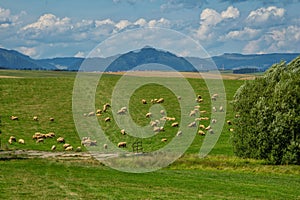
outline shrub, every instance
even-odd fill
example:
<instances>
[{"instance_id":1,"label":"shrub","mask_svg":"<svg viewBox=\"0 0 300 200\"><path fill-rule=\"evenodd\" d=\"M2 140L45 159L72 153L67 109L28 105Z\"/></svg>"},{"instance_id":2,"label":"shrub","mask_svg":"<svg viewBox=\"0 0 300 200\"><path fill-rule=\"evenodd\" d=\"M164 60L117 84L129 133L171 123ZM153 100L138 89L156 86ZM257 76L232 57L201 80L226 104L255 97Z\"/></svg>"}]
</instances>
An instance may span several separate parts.
<instances>
[{"instance_id":1,"label":"shrub","mask_svg":"<svg viewBox=\"0 0 300 200\"><path fill-rule=\"evenodd\" d=\"M263 77L258 77L254 80L245 82L238 90L235 95L233 103L235 111L241 116L235 119L235 131L232 136L232 138L235 154L240 157L261 159L265 159L269 161L273 164L286 164L291 163L300 165L300 78L300 56L288 64L283 62L274 65L267 71Z\"/></svg>"}]
</instances>

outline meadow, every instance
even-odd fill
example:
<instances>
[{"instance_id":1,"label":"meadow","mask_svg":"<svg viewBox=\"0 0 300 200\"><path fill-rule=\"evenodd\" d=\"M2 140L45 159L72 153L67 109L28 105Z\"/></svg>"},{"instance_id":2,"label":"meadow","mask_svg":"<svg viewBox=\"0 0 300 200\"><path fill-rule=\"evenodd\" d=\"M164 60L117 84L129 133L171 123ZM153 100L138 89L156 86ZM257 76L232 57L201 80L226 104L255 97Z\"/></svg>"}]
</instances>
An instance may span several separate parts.
<instances>
[{"instance_id":1,"label":"meadow","mask_svg":"<svg viewBox=\"0 0 300 200\"><path fill-rule=\"evenodd\" d=\"M300 199L300 170L299 166L278 166L268 165L265 161L259 160L240 159L234 156L230 138L229 125L225 124L218 142L207 158L201 160L198 155L204 137L197 134L192 144L181 158L166 168L154 172L143 174L133 174L115 171L92 159L84 161L74 159L70 160L50 159L27 159L20 157L11 160L7 160L0 156L0 199L7 199L104 199L244 199ZM55 139L46 139L44 143L35 143L31 136L36 132L48 133L53 131L57 137L61 136L74 147L81 146L81 140L77 133L73 119L72 108L72 98L73 86L76 73L72 72L18 71L1 70L0 76L11 76L15 78L0 78L0 100L1 132L0 137L2 150L8 150L12 152L19 149L49 151L52 145L57 145L57 151L63 151L62 145L58 145ZM151 121L144 116L149 111L151 104L142 105L141 100L162 97L167 100L163 105L169 115L180 119L180 111L178 107L177 97L169 90L159 85L151 84L139 88L131 97L129 107L132 119L139 125L146 125ZM131 145L136 140L133 136L120 134L120 128L114 122L108 123L103 122L106 117L112 117L112 112L109 110L96 118L110 140L116 144L120 141L126 141L128 145L127 150L132 152ZM122 76L111 74L105 74L99 83L95 97L95 108L101 109L104 104L110 101L114 86ZM165 132L143 140L143 147L145 152L154 151L169 143L161 143L161 137L170 140L176 135L177 128L170 127L170 122L165 123ZM223 79L228 103L226 119L233 120L235 114L230 103L235 92L245 81L236 79ZM203 97L204 101L200 105L202 110L207 110L205 116L210 117L210 97L203 79L187 78L195 91ZM11 135L25 140L25 145L14 143L10 145L7 141ZM9 120L12 115L18 116L20 120L16 121ZM39 121L32 120L33 116L39 116ZM205 121L203 125L208 126L209 121ZM144 77L131 77L138 80ZM174 77L169 80L177 83ZM53 122L49 121L50 116L54 118Z\"/></svg>"}]
</instances>

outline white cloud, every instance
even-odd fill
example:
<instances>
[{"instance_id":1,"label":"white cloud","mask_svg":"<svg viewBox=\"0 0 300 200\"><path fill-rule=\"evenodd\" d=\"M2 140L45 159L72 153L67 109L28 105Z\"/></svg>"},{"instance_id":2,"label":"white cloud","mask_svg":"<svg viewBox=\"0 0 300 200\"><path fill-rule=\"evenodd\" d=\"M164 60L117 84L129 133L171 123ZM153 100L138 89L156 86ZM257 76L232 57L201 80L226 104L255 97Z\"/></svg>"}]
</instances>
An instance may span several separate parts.
<instances>
[{"instance_id":1,"label":"white cloud","mask_svg":"<svg viewBox=\"0 0 300 200\"><path fill-rule=\"evenodd\" d=\"M18 24L20 19L20 17L24 16L25 14L26 16L26 12L23 11L18 14L14 15L11 13L10 9L5 9L0 7L0 28L7 28Z\"/></svg>"},{"instance_id":2,"label":"white cloud","mask_svg":"<svg viewBox=\"0 0 300 200\"><path fill-rule=\"evenodd\" d=\"M131 25L131 24L132 23L127 20L121 20L114 26L118 29L116 30L121 30L126 28L127 27Z\"/></svg>"},{"instance_id":3,"label":"white cloud","mask_svg":"<svg viewBox=\"0 0 300 200\"><path fill-rule=\"evenodd\" d=\"M264 8L260 8L256 10L250 12L250 13L247 18L247 21L251 23L257 23L262 24L260 23L265 23L271 20L278 20L284 17L285 11L285 9L283 8L278 8L275 6L269 6L271 7Z\"/></svg>"},{"instance_id":4,"label":"white cloud","mask_svg":"<svg viewBox=\"0 0 300 200\"><path fill-rule=\"evenodd\" d=\"M141 26L142 27L146 25L147 23L147 21L143 18L138 19L135 23L134 21L134 25Z\"/></svg>"},{"instance_id":5,"label":"white cloud","mask_svg":"<svg viewBox=\"0 0 300 200\"><path fill-rule=\"evenodd\" d=\"M240 13L238 9L232 6L229 6L225 12L224 10L221 14L222 18L224 19L228 18L228 19L232 18L235 19L239 17L240 15Z\"/></svg>"},{"instance_id":6,"label":"white cloud","mask_svg":"<svg viewBox=\"0 0 300 200\"><path fill-rule=\"evenodd\" d=\"M244 41L251 40L258 36L261 32L260 30L254 29L247 27L246 26L243 30L237 31L239 30L234 31L230 31L228 34L223 37L221 37L223 41L224 40L229 40L227 39L236 40L242 40Z\"/></svg>"},{"instance_id":7,"label":"white cloud","mask_svg":"<svg viewBox=\"0 0 300 200\"><path fill-rule=\"evenodd\" d=\"M246 53L258 53L262 52L266 53L281 52L300 52L300 27L293 25L292 25L285 28L272 30L261 36L259 39L251 41L244 47L243 52Z\"/></svg>"},{"instance_id":8,"label":"white cloud","mask_svg":"<svg viewBox=\"0 0 300 200\"><path fill-rule=\"evenodd\" d=\"M212 40L216 38L218 34L217 31L214 31L218 24L219 24L224 21L230 21L231 19L235 19L239 17L239 11L236 7L229 6L226 10L220 13L219 14L216 10L207 8L208 9L204 9L200 15L200 26L196 32L196 37L201 40Z\"/></svg>"},{"instance_id":9,"label":"white cloud","mask_svg":"<svg viewBox=\"0 0 300 200\"><path fill-rule=\"evenodd\" d=\"M18 47L17 50L26 55L31 56L29 57L34 57L38 55L37 49L34 47Z\"/></svg>"},{"instance_id":10,"label":"white cloud","mask_svg":"<svg viewBox=\"0 0 300 200\"><path fill-rule=\"evenodd\" d=\"M148 22L148 26L151 27L170 27L171 24L170 21L164 18L160 18L159 20L151 20Z\"/></svg>"}]
</instances>

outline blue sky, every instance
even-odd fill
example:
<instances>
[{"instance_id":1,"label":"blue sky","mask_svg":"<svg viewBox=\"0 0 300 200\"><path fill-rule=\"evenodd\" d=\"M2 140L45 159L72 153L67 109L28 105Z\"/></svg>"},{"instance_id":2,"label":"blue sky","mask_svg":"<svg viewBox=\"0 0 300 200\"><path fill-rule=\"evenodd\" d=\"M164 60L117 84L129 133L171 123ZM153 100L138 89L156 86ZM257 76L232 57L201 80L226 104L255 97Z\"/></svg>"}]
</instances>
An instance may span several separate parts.
<instances>
[{"instance_id":1,"label":"blue sky","mask_svg":"<svg viewBox=\"0 0 300 200\"><path fill-rule=\"evenodd\" d=\"M242 53L246 54L284 52L300 52L300 17L299 13L300 7L300 0L287 0L283 1L275 0L266 1L258 0L247 1L243 0L164 0L91 0L85 1L77 0L0 0L0 47L17 50L34 58L40 58L62 56L85 56L98 44L111 36L132 29L150 27L159 27L171 29L186 35L202 45L205 50L211 55L219 55L225 53Z\"/></svg>"}]
</instances>

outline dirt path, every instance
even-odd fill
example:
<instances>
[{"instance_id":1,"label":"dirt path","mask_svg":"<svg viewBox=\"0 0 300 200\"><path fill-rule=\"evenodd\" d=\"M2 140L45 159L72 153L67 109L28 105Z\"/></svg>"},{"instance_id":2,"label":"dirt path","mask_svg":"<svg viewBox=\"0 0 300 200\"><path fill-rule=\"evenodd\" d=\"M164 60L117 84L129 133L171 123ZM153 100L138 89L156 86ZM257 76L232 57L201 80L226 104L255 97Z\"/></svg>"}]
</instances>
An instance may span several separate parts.
<instances>
[{"instance_id":1,"label":"dirt path","mask_svg":"<svg viewBox=\"0 0 300 200\"><path fill-rule=\"evenodd\" d=\"M87 152L49 152L45 151L25 150L15 150L13 151L0 151L0 160L3 159L1 160L17 159L38 158L54 158L64 160L68 160L72 159L77 160L88 160L94 158L98 160L104 160L108 158L118 157L118 154L108 153L107 154L101 153L93 153L93 155Z\"/></svg>"}]
</instances>

